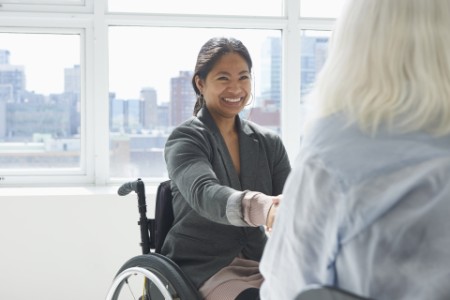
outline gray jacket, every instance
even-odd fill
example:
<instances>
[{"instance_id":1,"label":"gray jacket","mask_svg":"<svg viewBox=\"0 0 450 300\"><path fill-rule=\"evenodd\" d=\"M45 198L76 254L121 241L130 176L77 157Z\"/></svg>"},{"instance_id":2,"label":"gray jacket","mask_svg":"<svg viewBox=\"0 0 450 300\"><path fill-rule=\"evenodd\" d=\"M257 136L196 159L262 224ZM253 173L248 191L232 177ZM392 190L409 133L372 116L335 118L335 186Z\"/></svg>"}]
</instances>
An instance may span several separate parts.
<instances>
[{"instance_id":1,"label":"gray jacket","mask_svg":"<svg viewBox=\"0 0 450 300\"><path fill-rule=\"evenodd\" d=\"M240 202L246 190L258 191L268 195L276 195L281 194L286 179L291 169L287 154L279 136L249 121L236 118L239 134L241 173L239 177L233 166L231 158L224 141L208 110L204 106L199 113L176 128L169 137L165 149L165 156L169 177L172 181L173 203L175 220L162 248L162 253L174 260L191 279L197 287L222 268L230 264L233 259L241 253L248 259L259 261L267 239L263 228L245 226L240 207Z\"/></svg>"}]
</instances>

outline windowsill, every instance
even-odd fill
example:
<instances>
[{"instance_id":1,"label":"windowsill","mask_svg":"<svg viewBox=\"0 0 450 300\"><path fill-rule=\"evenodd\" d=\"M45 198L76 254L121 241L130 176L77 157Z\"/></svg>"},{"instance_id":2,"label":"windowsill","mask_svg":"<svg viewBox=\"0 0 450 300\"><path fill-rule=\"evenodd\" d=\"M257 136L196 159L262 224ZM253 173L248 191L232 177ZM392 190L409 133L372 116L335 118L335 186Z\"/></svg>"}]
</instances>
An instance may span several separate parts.
<instances>
[{"instance_id":1,"label":"windowsill","mask_svg":"<svg viewBox=\"0 0 450 300\"><path fill-rule=\"evenodd\" d=\"M12 197L55 196L118 196L117 191L120 185L114 186L84 186L71 186L63 187L65 186L53 187L2 187L0 190L0 198L5 197ZM156 193L157 186L146 185L146 195L148 196L157 194ZM133 191L129 195L135 194Z\"/></svg>"}]
</instances>

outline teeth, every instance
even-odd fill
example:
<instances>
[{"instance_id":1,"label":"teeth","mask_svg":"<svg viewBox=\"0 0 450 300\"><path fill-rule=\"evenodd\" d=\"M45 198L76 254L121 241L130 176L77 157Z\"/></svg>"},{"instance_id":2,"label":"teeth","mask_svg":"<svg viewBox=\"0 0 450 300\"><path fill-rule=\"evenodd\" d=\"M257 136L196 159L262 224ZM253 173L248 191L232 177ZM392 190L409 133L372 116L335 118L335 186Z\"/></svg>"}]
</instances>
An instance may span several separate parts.
<instances>
[{"instance_id":1,"label":"teeth","mask_svg":"<svg viewBox=\"0 0 450 300\"><path fill-rule=\"evenodd\" d=\"M225 101L230 102L239 102L241 98L224 98Z\"/></svg>"}]
</instances>

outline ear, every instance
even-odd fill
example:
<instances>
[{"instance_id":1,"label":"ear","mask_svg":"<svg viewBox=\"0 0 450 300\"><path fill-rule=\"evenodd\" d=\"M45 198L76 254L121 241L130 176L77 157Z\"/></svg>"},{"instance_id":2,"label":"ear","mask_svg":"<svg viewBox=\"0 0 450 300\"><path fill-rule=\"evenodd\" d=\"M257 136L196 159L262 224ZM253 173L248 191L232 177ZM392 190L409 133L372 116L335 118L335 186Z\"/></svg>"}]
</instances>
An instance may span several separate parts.
<instances>
[{"instance_id":1,"label":"ear","mask_svg":"<svg viewBox=\"0 0 450 300\"><path fill-rule=\"evenodd\" d=\"M198 89L201 93L203 93L204 85L204 83L202 79L200 79L200 78L197 74L195 77L195 83Z\"/></svg>"}]
</instances>

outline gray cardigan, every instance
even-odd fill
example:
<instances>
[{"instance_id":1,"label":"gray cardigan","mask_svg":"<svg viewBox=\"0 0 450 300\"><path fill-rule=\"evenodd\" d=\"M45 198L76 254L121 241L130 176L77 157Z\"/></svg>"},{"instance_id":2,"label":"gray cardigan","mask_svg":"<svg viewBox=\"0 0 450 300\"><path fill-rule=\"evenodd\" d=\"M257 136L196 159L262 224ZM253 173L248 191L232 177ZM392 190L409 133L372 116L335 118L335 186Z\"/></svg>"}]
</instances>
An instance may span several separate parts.
<instances>
[{"instance_id":1,"label":"gray cardigan","mask_svg":"<svg viewBox=\"0 0 450 300\"><path fill-rule=\"evenodd\" d=\"M198 288L205 281L222 268L230 264L232 260L241 253L247 258L259 262L267 239L262 227L250 227L244 225L240 207L240 202L246 190L258 191L268 195L280 195L287 177L291 169L287 154L281 140L278 135L251 122L235 117L239 132L241 175L238 175L233 166L231 158L224 141L208 110L204 106L198 114L175 128L169 137L165 147L165 156L169 177L172 181L174 216L174 223L166 238L161 252L176 262Z\"/></svg>"}]
</instances>

